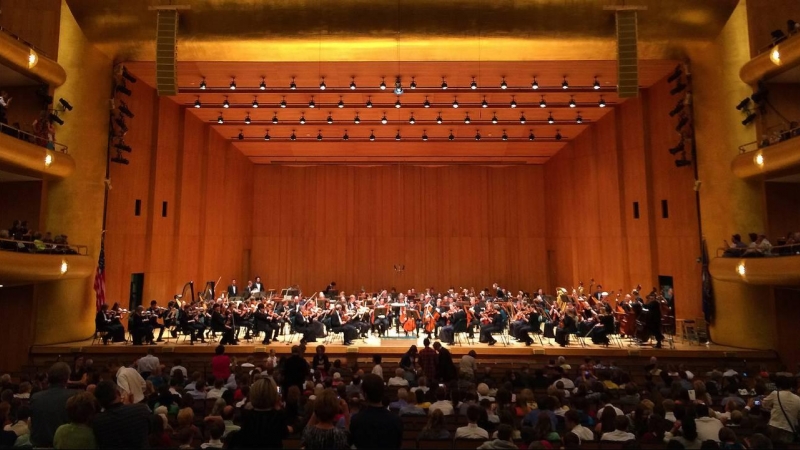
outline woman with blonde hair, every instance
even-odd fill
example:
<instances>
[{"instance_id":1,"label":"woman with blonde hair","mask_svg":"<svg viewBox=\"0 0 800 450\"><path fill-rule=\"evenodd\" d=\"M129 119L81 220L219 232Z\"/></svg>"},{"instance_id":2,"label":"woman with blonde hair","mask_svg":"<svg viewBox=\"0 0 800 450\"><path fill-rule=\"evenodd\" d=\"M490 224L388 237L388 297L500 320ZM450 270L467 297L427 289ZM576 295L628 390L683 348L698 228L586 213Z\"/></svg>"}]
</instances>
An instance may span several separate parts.
<instances>
[{"instance_id":1,"label":"woman with blonde hair","mask_svg":"<svg viewBox=\"0 0 800 450\"><path fill-rule=\"evenodd\" d=\"M241 427L239 431L230 434L229 448L257 448L278 449L282 448L284 438L294 431L288 424L285 412L281 407L280 398L277 391L277 386L271 378L260 378L250 387L249 396L249 401L242 410Z\"/></svg>"},{"instance_id":2,"label":"woman with blonde hair","mask_svg":"<svg viewBox=\"0 0 800 450\"><path fill-rule=\"evenodd\" d=\"M314 411L303 433L301 441L303 448L310 450L335 449L345 450L350 448L349 439L350 414L348 405L345 400L339 399L335 391L331 389L326 389L314 400ZM336 428L337 416L341 413L344 419L344 429Z\"/></svg>"}]
</instances>

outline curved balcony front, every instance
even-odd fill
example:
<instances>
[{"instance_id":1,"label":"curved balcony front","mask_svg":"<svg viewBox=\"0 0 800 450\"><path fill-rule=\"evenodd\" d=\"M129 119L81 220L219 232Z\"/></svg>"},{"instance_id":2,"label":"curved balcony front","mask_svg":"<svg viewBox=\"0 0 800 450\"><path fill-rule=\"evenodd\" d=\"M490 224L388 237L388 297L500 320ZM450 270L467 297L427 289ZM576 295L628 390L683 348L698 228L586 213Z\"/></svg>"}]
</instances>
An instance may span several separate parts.
<instances>
[{"instance_id":1,"label":"curved balcony front","mask_svg":"<svg viewBox=\"0 0 800 450\"><path fill-rule=\"evenodd\" d=\"M790 70L800 67L800 33L794 35L774 46L764 51L746 63L740 70L740 78L747 84L753 85L762 80L768 81Z\"/></svg>"},{"instance_id":2,"label":"curved balcony front","mask_svg":"<svg viewBox=\"0 0 800 450\"><path fill-rule=\"evenodd\" d=\"M16 285L60 280L85 278L93 274L96 261L91 257L87 255L86 247L72 247L72 253L55 253L59 250L49 249L45 251L36 252L30 249L31 243L22 243L15 241L0 239L0 244L4 249L0 251L0 285Z\"/></svg>"},{"instance_id":3,"label":"curved balcony front","mask_svg":"<svg viewBox=\"0 0 800 450\"><path fill-rule=\"evenodd\" d=\"M3 30L0 33L0 63L15 70L20 73L55 88L62 85L66 80L66 72L57 62L18 37Z\"/></svg>"},{"instance_id":4,"label":"curved balcony front","mask_svg":"<svg viewBox=\"0 0 800 450\"><path fill-rule=\"evenodd\" d=\"M0 129L0 168L7 171L37 178L60 179L71 175L75 169L75 161L67 152L68 148L60 144L54 143L52 150L28 141L28 139L37 140L33 136L18 130L2 125Z\"/></svg>"},{"instance_id":5,"label":"curved balcony front","mask_svg":"<svg viewBox=\"0 0 800 450\"><path fill-rule=\"evenodd\" d=\"M717 257L712 260L709 266L709 271L712 277L717 280L758 285L787 286L800 285L800 255L782 256L753 258Z\"/></svg>"}]
</instances>

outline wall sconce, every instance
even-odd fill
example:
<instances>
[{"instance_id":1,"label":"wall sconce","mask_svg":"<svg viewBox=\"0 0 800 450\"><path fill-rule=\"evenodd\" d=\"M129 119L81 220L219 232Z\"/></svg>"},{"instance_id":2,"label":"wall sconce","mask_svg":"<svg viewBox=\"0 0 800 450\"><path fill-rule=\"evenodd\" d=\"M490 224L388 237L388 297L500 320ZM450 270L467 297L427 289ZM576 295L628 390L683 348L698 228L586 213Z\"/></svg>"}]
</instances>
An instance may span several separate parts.
<instances>
[{"instance_id":1,"label":"wall sconce","mask_svg":"<svg viewBox=\"0 0 800 450\"><path fill-rule=\"evenodd\" d=\"M61 275L65 275L68 270L69 266L66 260L62 260L60 268L60 271Z\"/></svg>"}]
</instances>

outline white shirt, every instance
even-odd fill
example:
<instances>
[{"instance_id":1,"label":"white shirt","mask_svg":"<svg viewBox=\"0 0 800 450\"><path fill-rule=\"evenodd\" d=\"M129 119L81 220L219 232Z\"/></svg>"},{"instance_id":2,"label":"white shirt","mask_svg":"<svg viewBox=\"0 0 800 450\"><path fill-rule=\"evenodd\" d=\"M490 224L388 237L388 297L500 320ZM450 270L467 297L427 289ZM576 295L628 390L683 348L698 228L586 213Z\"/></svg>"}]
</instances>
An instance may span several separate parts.
<instances>
[{"instance_id":1,"label":"white shirt","mask_svg":"<svg viewBox=\"0 0 800 450\"><path fill-rule=\"evenodd\" d=\"M553 383L554 388L559 381L563 383L563 388L566 390L571 390L575 388L575 385L573 381L566 377L563 377Z\"/></svg>"},{"instance_id":2,"label":"white shirt","mask_svg":"<svg viewBox=\"0 0 800 450\"><path fill-rule=\"evenodd\" d=\"M209 390L206 394L206 399L215 399L220 398L222 394L226 389L224 387L220 389L213 388Z\"/></svg>"},{"instance_id":3,"label":"white shirt","mask_svg":"<svg viewBox=\"0 0 800 450\"><path fill-rule=\"evenodd\" d=\"M697 430L698 438L700 441L713 440L719 442L719 430L724 427L722 423L719 419L708 417L702 417L695 420Z\"/></svg>"},{"instance_id":4,"label":"white shirt","mask_svg":"<svg viewBox=\"0 0 800 450\"><path fill-rule=\"evenodd\" d=\"M377 375L383 379L383 373L381 365L377 364L373 367L371 373Z\"/></svg>"},{"instance_id":5,"label":"white shirt","mask_svg":"<svg viewBox=\"0 0 800 450\"><path fill-rule=\"evenodd\" d=\"M393 377L388 380L388 386L408 386L409 384L408 380L402 377Z\"/></svg>"},{"instance_id":6,"label":"white shirt","mask_svg":"<svg viewBox=\"0 0 800 450\"><path fill-rule=\"evenodd\" d=\"M798 417L800 414L800 397L788 391L774 391L763 399L762 406L765 409L770 410L770 416L769 425L791 432L792 425L796 430L798 426ZM787 415L791 424L785 419ZM780 395L780 405L778 401L778 395ZM783 411L781 409L782 405Z\"/></svg>"},{"instance_id":7,"label":"white shirt","mask_svg":"<svg viewBox=\"0 0 800 450\"><path fill-rule=\"evenodd\" d=\"M426 393L431 389L427 386L417 386L419 387L414 387L410 389L410 392L415 392L418 390L423 391L421 392Z\"/></svg>"},{"instance_id":8,"label":"white shirt","mask_svg":"<svg viewBox=\"0 0 800 450\"><path fill-rule=\"evenodd\" d=\"M178 365L179 366L173 366L170 371L170 376L173 376L176 371L181 371L185 379L188 377L188 373L186 368L182 366Z\"/></svg>"},{"instance_id":9,"label":"white shirt","mask_svg":"<svg viewBox=\"0 0 800 450\"><path fill-rule=\"evenodd\" d=\"M153 374L160 365L159 359L153 355L149 354L137 360L136 367L140 373L148 372Z\"/></svg>"},{"instance_id":10,"label":"white shirt","mask_svg":"<svg viewBox=\"0 0 800 450\"><path fill-rule=\"evenodd\" d=\"M666 412L664 418L665 419L669 421L674 423L677 420L674 414L674 412Z\"/></svg>"},{"instance_id":11,"label":"white shirt","mask_svg":"<svg viewBox=\"0 0 800 450\"><path fill-rule=\"evenodd\" d=\"M133 395L133 403L140 403L144 398L144 391L146 387L146 382L139 373L139 372L132 368L122 367L117 371L117 383L120 389L129 395Z\"/></svg>"},{"instance_id":12,"label":"white shirt","mask_svg":"<svg viewBox=\"0 0 800 450\"><path fill-rule=\"evenodd\" d=\"M454 410L453 406L451 402L447 400L441 400L443 401L438 401L431 404L428 409L430 415L434 410L438 409L442 411L443 415L454 415Z\"/></svg>"},{"instance_id":13,"label":"white shirt","mask_svg":"<svg viewBox=\"0 0 800 450\"><path fill-rule=\"evenodd\" d=\"M635 440L635 435L632 433L617 430L610 432L604 433L601 437L601 441L622 441Z\"/></svg>"},{"instance_id":14,"label":"white shirt","mask_svg":"<svg viewBox=\"0 0 800 450\"><path fill-rule=\"evenodd\" d=\"M594 441L594 436L593 431L579 424L569 431L574 434L579 438L581 442L586 441Z\"/></svg>"},{"instance_id":15,"label":"white shirt","mask_svg":"<svg viewBox=\"0 0 800 450\"><path fill-rule=\"evenodd\" d=\"M204 443L200 445L202 449L211 448L223 448L223 443L219 440L210 439L208 443Z\"/></svg>"},{"instance_id":16,"label":"white shirt","mask_svg":"<svg viewBox=\"0 0 800 450\"><path fill-rule=\"evenodd\" d=\"M468 425L461 427L457 428L454 435L454 439L489 439L489 435L486 430L477 426L477 424L469 423Z\"/></svg>"}]
</instances>

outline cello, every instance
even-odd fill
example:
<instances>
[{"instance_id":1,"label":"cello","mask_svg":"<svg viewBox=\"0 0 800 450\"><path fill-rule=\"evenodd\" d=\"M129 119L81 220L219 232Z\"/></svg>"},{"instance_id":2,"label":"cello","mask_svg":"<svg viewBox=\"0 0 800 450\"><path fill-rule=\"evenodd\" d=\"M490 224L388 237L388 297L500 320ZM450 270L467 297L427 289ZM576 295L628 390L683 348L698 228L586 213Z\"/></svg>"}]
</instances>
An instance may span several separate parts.
<instances>
[{"instance_id":1,"label":"cello","mask_svg":"<svg viewBox=\"0 0 800 450\"><path fill-rule=\"evenodd\" d=\"M400 315L402 323L402 328L407 334L412 333L416 331L416 320L414 315L408 312L414 310L413 308L409 307L403 307L401 310Z\"/></svg>"},{"instance_id":2,"label":"cello","mask_svg":"<svg viewBox=\"0 0 800 450\"><path fill-rule=\"evenodd\" d=\"M427 304L425 307L426 310L423 322L424 331L430 335L430 334L434 333L438 319L440 318L439 311L431 312L432 308L432 304Z\"/></svg>"}]
</instances>

